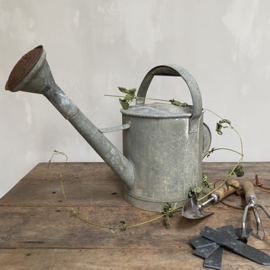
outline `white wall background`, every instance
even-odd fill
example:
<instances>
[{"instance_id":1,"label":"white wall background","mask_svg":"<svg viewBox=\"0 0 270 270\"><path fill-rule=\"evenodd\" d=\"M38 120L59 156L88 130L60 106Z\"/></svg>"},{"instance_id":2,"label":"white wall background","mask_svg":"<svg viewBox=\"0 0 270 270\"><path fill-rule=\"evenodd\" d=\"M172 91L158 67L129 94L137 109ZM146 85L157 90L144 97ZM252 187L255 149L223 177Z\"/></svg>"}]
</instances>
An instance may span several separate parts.
<instances>
[{"instance_id":1,"label":"white wall background","mask_svg":"<svg viewBox=\"0 0 270 270\"><path fill-rule=\"evenodd\" d=\"M2 90L0 94L0 197L4 194L38 163L48 161L54 149L65 152L71 161L103 161L73 128L53 107L44 96L20 92L12 93L3 89L12 68L21 56L41 43L47 52L47 59L57 83L91 120L99 127L106 127L121 124L120 106L117 98L104 97L104 94L118 94L117 86L132 88L138 88L144 76L152 67L162 64L177 64L186 68L196 79L200 87L205 108L209 108L225 118L230 119L243 138L245 161L269 161L270 142L269 138L270 128L269 118L270 100L270 0L235 0L231 1L213 0L86 0L0 0L0 85ZM189 93L181 78L155 78L148 93L148 97L169 99L173 98L190 103ZM215 134L215 124L217 119L206 113L205 120L212 130L214 147L229 147L239 151L240 146L239 140L233 131L227 129L222 137ZM237 161L239 157L233 153L219 151L206 161ZM115 145L121 149L121 132L107 135ZM55 161L64 160L56 157Z\"/></svg>"}]
</instances>

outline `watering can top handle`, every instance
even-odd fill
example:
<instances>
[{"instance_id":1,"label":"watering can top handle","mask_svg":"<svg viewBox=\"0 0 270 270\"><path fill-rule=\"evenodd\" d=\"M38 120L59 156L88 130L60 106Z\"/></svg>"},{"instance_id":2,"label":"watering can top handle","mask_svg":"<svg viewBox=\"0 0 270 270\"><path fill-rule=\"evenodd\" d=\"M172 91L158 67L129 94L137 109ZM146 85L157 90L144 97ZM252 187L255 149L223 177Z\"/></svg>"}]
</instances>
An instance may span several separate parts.
<instances>
[{"instance_id":1,"label":"watering can top handle","mask_svg":"<svg viewBox=\"0 0 270 270\"><path fill-rule=\"evenodd\" d=\"M155 67L149 71L143 80L139 88L137 96L145 98L146 96L147 91L152 80L155 75L158 76L179 76L183 78L187 85L190 91L192 97L193 105L193 113L191 119L197 119L201 116L202 112L202 100L201 95L198 84L197 83L193 76L185 69L179 66L175 65L163 65ZM137 99L136 101L136 105L142 105L146 102L145 101L144 99Z\"/></svg>"}]
</instances>

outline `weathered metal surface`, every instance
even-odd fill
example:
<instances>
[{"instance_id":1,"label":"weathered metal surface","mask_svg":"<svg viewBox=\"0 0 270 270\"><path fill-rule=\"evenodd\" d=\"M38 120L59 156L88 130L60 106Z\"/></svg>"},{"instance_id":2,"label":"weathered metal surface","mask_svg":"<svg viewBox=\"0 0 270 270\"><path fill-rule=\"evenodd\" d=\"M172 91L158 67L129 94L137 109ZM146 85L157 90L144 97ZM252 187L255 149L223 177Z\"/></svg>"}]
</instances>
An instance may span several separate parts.
<instances>
[{"instance_id":1,"label":"weathered metal surface","mask_svg":"<svg viewBox=\"0 0 270 270\"><path fill-rule=\"evenodd\" d=\"M199 203L196 195L189 199L185 204L182 209L182 216L189 219L198 219L206 217L214 213L211 212L207 212L202 209L202 207L206 205L210 202L212 202L216 203L223 199L224 198L235 192L235 189L231 187L228 188L224 185L220 187L208 197L208 199L202 203ZM232 184L237 187L239 186L239 182L235 180L229 180L229 184Z\"/></svg>"},{"instance_id":2,"label":"weathered metal surface","mask_svg":"<svg viewBox=\"0 0 270 270\"><path fill-rule=\"evenodd\" d=\"M195 238L189 239L189 241L194 248L200 248L215 244L216 243L212 241L203 237L197 237Z\"/></svg>"},{"instance_id":3,"label":"weathered metal surface","mask_svg":"<svg viewBox=\"0 0 270 270\"><path fill-rule=\"evenodd\" d=\"M239 240L240 239L241 239L242 228L235 228L234 231L235 229L235 233ZM249 228L246 228L246 236L247 238L252 234L253 230L254 229Z\"/></svg>"},{"instance_id":4,"label":"weathered metal surface","mask_svg":"<svg viewBox=\"0 0 270 270\"><path fill-rule=\"evenodd\" d=\"M29 72L34 66L39 59L41 55L43 50L43 46L39 46L30 51L21 58L14 67L12 71L11 72L5 87L6 90L9 90L16 86Z\"/></svg>"},{"instance_id":5,"label":"weathered metal surface","mask_svg":"<svg viewBox=\"0 0 270 270\"><path fill-rule=\"evenodd\" d=\"M244 210L242 221L242 226L241 241L245 243L247 243L247 239L246 226L245 224L247 215L249 208L252 208L257 224L257 233L260 239L263 240L265 235L265 233L262 224L261 219L257 210L258 207L262 208L266 215L270 218L270 214L266 208L262 205L257 203L257 199L255 195L255 192L254 187L252 183L247 181L243 185L243 189L245 193L245 196L247 205Z\"/></svg>"},{"instance_id":6,"label":"weathered metal surface","mask_svg":"<svg viewBox=\"0 0 270 270\"><path fill-rule=\"evenodd\" d=\"M103 133L109 133L123 130L128 129L131 127L131 123L127 123L122 125L112 127L99 129L100 132Z\"/></svg>"},{"instance_id":7,"label":"weathered metal surface","mask_svg":"<svg viewBox=\"0 0 270 270\"><path fill-rule=\"evenodd\" d=\"M142 107L136 115L128 114L129 110L123 112L123 124L132 123L131 129L123 130L123 155L77 107L55 83L46 59L46 54L41 46L38 50L42 49L42 54L33 54L33 59L37 61L33 67L29 68L33 63L26 65L28 72L20 82L17 78L11 82L19 82L13 87L9 87L10 91L23 91L43 94L56 108L75 128L112 169L124 183L125 193L125 198L132 206L151 211L162 211L165 203L170 202L174 208L180 205L187 199L189 188L201 185L202 173L202 153L207 151L205 146L203 150L203 137L207 134L211 137L209 130L205 132L203 125L202 100L198 85L192 75L182 67L174 66L160 66L153 69L148 73L142 83L138 92L139 97L144 97L154 75L175 76L181 76L187 84L192 97L193 106L185 109L172 105L167 109L162 105L152 105L157 106L155 110L146 111L142 114L143 108L147 108L143 100L137 100L135 108ZM167 112L178 110L178 116L167 115ZM23 62L17 66L22 67Z\"/></svg>"},{"instance_id":8,"label":"weathered metal surface","mask_svg":"<svg viewBox=\"0 0 270 270\"><path fill-rule=\"evenodd\" d=\"M270 256L269 256L265 253L246 244L242 242L236 240L232 238L230 234L228 232L224 231L215 230L207 226L200 232L201 236L216 242L216 243L233 251L236 253L256 262L263 265L270 265Z\"/></svg>"},{"instance_id":9,"label":"weathered metal surface","mask_svg":"<svg viewBox=\"0 0 270 270\"><path fill-rule=\"evenodd\" d=\"M136 99L136 105L131 107L127 110L121 110L123 117L123 123L132 122L132 128L128 130L123 130L123 154L133 163L135 170L135 176L134 189L125 191L125 199L132 205L146 210L161 211L166 202L170 202L174 208L180 205L186 200L190 187L200 186L202 177L203 127L203 118L201 94L194 78L186 70L181 67L175 66L159 66L152 69L145 77L138 91L138 97L145 98L149 86L152 80L155 75L166 76L180 76L184 79L188 86L192 97L193 103L193 107L180 107L173 105L156 103L149 105L145 105L145 99Z\"/></svg>"},{"instance_id":10,"label":"weathered metal surface","mask_svg":"<svg viewBox=\"0 0 270 270\"><path fill-rule=\"evenodd\" d=\"M235 229L234 229L233 225L225 225L227 226L222 226L222 227L215 229L221 232L225 231L230 234L233 239L238 239L238 237L235 233Z\"/></svg>"},{"instance_id":11,"label":"weathered metal surface","mask_svg":"<svg viewBox=\"0 0 270 270\"><path fill-rule=\"evenodd\" d=\"M212 138L210 129L204 122L203 125L203 145L202 158L203 158L207 155L211 145Z\"/></svg>"},{"instance_id":12,"label":"weathered metal surface","mask_svg":"<svg viewBox=\"0 0 270 270\"><path fill-rule=\"evenodd\" d=\"M193 105L193 110L192 115L190 119L190 126L189 133L197 132L199 126L198 122L201 117L202 113L202 100L201 95L198 84L192 75L188 71L183 68L179 66L173 65L164 65L153 68L149 71L143 80L139 88L137 97L145 98L149 87L154 76L179 76L183 78L187 85L190 91L192 99ZM136 99L136 105L140 105L145 104L145 99Z\"/></svg>"},{"instance_id":13,"label":"weathered metal surface","mask_svg":"<svg viewBox=\"0 0 270 270\"><path fill-rule=\"evenodd\" d=\"M216 269L221 269L222 262L223 248L224 247L219 247L216 251L207 258L205 259L204 263L204 267L206 267Z\"/></svg>"},{"instance_id":14,"label":"weathered metal surface","mask_svg":"<svg viewBox=\"0 0 270 270\"><path fill-rule=\"evenodd\" d=\"M194 107L184 107L172 105L173 104L162 103L154 102L156 103L130 106L127 110L121 109L121 113L125 115L145 118L160 118L164 119L169 118L188 118L188 119L192 116L193 108Z\"/></svg>"},{"instance_id":15,"label":"weathered metal surface","mask_svg":"<svg viewBox=\"0 0 270 270\"><path fill-rule=\"evenodd\" d=\"M188 200L185 204L182 209L182 216L189 219L198 219L206 217L215 213L212 212L206 212L200 207L204 205L202 203L201 206L198 202L197 198L198 197L194 196ZM212 197L204 203L205 204L215 199L212 198Z\"/></svg>"},{"instance_id":16,"label":"weathered metal surface","mask_svg":"<svg viewBox=\"0 0 270 270\"><path fill-rule=\"evenodd\" d=\"M203 247L197 248L193 251L193 254L201 257L206 259L207 258L217 250L220 246L218 244L214 243L215 244Z\"/></svg>"}]
</instances>

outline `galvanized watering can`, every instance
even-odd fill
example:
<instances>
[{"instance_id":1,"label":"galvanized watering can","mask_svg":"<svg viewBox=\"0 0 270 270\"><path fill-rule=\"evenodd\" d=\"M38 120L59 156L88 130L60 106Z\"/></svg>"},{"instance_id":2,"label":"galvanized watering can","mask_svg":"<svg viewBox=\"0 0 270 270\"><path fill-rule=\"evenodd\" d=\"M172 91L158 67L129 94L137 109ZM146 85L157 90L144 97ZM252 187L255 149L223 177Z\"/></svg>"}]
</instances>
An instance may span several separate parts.
<instances>
[{"instance_id":1,"label":"galvanized watering can","mask_svg":"<svg viewBox=\"0 0 270 270\"><path fill-rule=\"evenodd\" d=\"M42 46L38 46L22 57L12 70L5 88L13 92L22 91L43 94L56 108L75 128L112 169L124 184L124 192L125 200L133 206L150 211L162 211L165 204L169 202L175 207L179 206L187 199L189 188L202 185L202 159L206 154L210 146L211 138L210 130L203 122L202 100L199 88L195 80L190 73L180 66L159 66L150 70L142 82L137 97L145 97L149 86L154 76L181 76L186 83L192 96L193 106L183 107L162 103L145 104L145 99L137 99L135 106L131 106L126 110L121 109L123 125L115 128L99 130L79 109L56 84L46 60L46 53ZM117 130L123 130L123 155L102 133Z\"/></svg>"}]
</instances>

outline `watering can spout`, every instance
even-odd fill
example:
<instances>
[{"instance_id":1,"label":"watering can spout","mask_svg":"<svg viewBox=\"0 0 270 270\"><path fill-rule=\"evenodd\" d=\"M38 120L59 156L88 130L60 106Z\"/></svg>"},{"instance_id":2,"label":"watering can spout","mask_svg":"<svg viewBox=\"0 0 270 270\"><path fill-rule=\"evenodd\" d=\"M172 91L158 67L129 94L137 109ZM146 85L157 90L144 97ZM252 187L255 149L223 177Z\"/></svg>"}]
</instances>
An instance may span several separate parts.
<instances>
[{"instance_id":1,"label":"watering can spout","mask_svg":"<svg viewBox=\"0 0 270 270\"><path fill-rule=\"evenodd\" d=\"M34 49L22 57L13 69L6 84L5 89L13 92L20 91L43 94L56 108L75 128L111 168L124 183L128 189L132 188L134 181L133 165L103 134L79 109L60 88L56 84L51 73L50 68L46 60L46 53L42 46L39 46Z\"/></svg>"}]
</instances>

